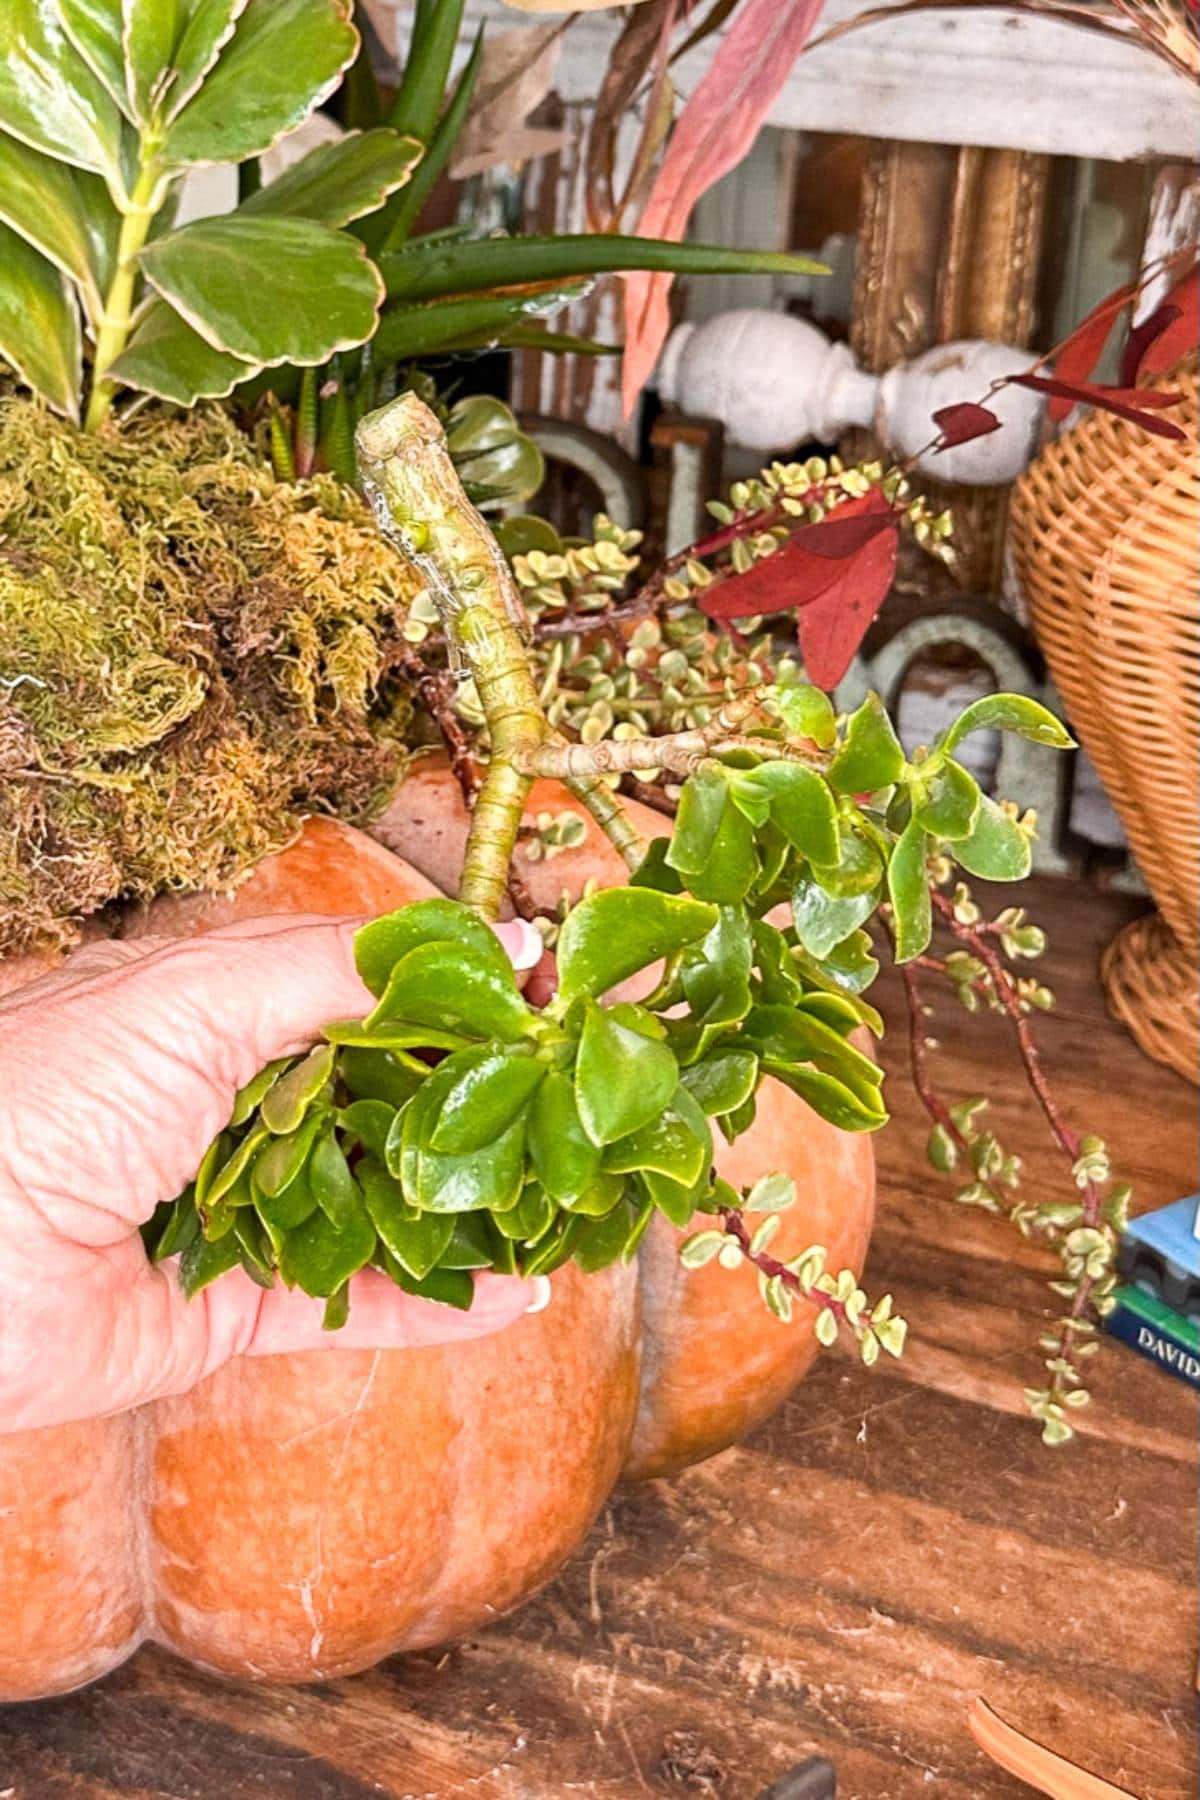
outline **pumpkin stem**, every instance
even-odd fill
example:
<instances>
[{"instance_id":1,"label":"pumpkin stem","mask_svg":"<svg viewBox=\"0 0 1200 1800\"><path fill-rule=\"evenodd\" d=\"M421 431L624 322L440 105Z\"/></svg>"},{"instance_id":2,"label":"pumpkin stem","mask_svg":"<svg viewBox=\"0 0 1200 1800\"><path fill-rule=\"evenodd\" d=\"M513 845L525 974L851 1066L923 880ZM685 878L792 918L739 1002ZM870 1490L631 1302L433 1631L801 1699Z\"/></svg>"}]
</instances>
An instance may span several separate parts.
<instances>
[{"instance_id":1,"label":"pumpkin stem","mask_svg":"<svg viewBox=\"0 0 1200 1800\"><path fill-rule=\"evenodd\" d=\"M506 890L508 871L532 777L518 765L539 748L549 727L530 671L527 621L505 558L480 514L465 495L448 452L442 427L430 409L410 392L360 420L355 438L361 479L382 533L418 571L439 613L456 675L473 678L490 735L490 759L474 806L460 880L460 899L487 920L497 919Z\"/></svg>"}]
</instances>

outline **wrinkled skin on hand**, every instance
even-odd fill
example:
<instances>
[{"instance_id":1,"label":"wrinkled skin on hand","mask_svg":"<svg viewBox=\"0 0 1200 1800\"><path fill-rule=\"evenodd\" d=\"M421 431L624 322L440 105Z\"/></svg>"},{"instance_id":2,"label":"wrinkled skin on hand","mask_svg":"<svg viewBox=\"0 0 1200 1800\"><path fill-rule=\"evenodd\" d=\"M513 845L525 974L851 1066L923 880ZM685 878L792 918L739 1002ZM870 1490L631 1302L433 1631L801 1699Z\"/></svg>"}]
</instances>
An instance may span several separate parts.
<instances>
[{"instance_id":1,"label":"wrinkled skin on hand","mask_svg":"<svg viewBox=\"0 0 1200 1800\"><path fill-rule=\"evenodd\" d=\"M305 1049L328 1019L363 1014L372 1003L353 966L353 922L302 918L257 920L191 939L96 943L59 970L0 1001L0 1431L17 1431L125 1410L160 1396L184 1392L231 1357L319 1349L407 1348L484 1335L505 1326L545 1295L532 1282L486 1274L477 1277L475 1302L467 1313L406 1295L384 1276L368 1269L353 1278L349 1324L332 1334L321 1330L323 1303L279 1287L265 1292L237 1269L188 1302L179 1289L175 1264L150 1265L137 1228L192 1178L206 1148L228 1119L235 1093L269 1060ZM527 926L496 928L515 962L528 962Z\"/></svg>"}]
</instances>

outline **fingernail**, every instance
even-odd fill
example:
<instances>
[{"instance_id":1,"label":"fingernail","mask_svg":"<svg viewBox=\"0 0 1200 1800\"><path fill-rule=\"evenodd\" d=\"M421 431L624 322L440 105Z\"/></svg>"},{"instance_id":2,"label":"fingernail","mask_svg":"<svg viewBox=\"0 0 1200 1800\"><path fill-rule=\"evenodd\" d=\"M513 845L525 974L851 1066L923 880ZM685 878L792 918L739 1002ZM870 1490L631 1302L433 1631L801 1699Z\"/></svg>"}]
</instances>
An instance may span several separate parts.
<instances>
[{"instance_id":1,"label":"fingernail","mask_svg":"<svg viewBox=\"0 0 1200 1800\"><path fill-rule=\"evenodd\" d=\"M505 923L504 931L508 939L507 950L510 959L517 971L526 972L533 969L541 959L545 947L541 935L529 921L517 919Z\"/></svg>"},{"instance_id":2,"label":"fingernail","mask_svg":"<svg viewBox=\"0 0 1200 1800\"><path fill-rule=\"evenodd\" d=\"M551 1298L551 1285L549 1277L544 1275L537 1275L532 1278L533 1297L525 1309L526 1314L535 1314L541 1312L548 1305Z\"/></svg>"}]
</instances>

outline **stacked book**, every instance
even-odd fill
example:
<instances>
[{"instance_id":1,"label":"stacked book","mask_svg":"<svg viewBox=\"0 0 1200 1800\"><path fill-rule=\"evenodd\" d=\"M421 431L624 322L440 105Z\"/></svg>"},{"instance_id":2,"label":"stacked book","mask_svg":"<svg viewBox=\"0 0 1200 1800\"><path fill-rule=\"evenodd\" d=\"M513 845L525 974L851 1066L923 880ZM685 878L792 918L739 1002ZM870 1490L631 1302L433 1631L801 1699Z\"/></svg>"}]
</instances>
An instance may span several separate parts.
<instances>
[{"instance_id":1,"label":"stacked book","mask_svg":"<svg viewBox=\"0 0 1200 1800\"><path fill-rule=\"evenodd\" d=\"M1131 1221L1122 1237L1117 1266L1125 1281L1115 1293L1116 1306L1106 1321L1108 1331L1168 1372L1200 1388L1200 1236L1197 1231L1200 1196L1193 1195Z\"/></svg>"}]
</instances>

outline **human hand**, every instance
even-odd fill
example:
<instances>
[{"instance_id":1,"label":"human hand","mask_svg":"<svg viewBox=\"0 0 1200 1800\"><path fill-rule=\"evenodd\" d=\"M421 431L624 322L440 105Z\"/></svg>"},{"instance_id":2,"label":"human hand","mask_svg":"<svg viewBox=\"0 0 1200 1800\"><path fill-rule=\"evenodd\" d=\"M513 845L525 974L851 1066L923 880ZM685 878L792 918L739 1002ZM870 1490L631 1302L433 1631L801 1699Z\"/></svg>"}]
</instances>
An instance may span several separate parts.
<instances>
[{"instance_id":1,"label":"human hand","mask_svg":"<svg viewBox=\"0 0 1200 1800\"><path fill-rule=\"evenodd\" d=\"M482 1273L468 1313L406 1295L381 1273L366 1269L352 1280L350 1321L333 1334L322 1331L323 1303L280 1287L265 1291L234 1269L188 1302L179 1288L175 1264L150 1265L137 1228L184 1187L231 1112L234 1095L267 1061L305 1049L330 1018L362 1014L371 1002L352 962L353 922L301 919L251 921L192 939L102 942L78 953L61 969L0 1001L0 1433L122 1411L161 1395L184 1392L232 1356L319 1349L408 1348L486 1335L546 1301L548 1284ZM519 967L531 961L526 925L497 926L502 943Z\"/></svg>"}]
</instances>

